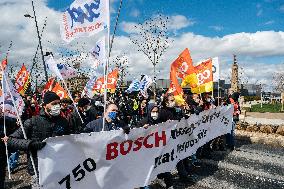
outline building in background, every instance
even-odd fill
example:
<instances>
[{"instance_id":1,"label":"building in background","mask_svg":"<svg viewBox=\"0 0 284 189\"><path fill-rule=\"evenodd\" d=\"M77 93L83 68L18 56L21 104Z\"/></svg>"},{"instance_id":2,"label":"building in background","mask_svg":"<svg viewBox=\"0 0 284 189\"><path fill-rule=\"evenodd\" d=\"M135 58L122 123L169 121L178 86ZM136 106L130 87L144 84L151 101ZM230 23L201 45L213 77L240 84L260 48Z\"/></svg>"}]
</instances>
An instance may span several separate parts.
<instances>
[{"instance_id":1,"label":"building in background","mask_svg":"<svg viewBox=\"0 0 284 189\"><path fill-rule=\"evenodd\" d=\"M238 66L237 62L236 55L232 55L234 56L234 61L232 67L231 83L231 88L232 88L234 92L239 92L239 83L238 70Z\"/></svg>"}]
</instances>

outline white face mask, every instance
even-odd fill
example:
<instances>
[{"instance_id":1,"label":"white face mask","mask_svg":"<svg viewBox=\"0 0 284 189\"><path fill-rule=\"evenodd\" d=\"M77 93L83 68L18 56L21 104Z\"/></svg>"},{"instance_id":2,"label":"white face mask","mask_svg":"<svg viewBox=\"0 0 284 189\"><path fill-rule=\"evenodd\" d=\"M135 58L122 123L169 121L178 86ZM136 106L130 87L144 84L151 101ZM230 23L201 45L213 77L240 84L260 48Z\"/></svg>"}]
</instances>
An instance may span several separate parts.
<instances>
[{"instance_id":1,"label":"white face mask","mask_svg":"<svg viewBox=\"0 0 284 189\"><path fill-rule=\"evenodd\" d=\"M60 113L61 108L59 104L57 105L53 105L50 110L49 114L52 116L58 116Z\"/></svg>"},{"instance_id":2,"label":"white face mask","mask_svg":"<svg viewBox=\"0 0 284 189\"><path fill-rule=\"evenodd\" d=\"M151 112L151 116L153 120L157 120L158 118L158 113L154 112Z\"/></svg>"}]
</instances>

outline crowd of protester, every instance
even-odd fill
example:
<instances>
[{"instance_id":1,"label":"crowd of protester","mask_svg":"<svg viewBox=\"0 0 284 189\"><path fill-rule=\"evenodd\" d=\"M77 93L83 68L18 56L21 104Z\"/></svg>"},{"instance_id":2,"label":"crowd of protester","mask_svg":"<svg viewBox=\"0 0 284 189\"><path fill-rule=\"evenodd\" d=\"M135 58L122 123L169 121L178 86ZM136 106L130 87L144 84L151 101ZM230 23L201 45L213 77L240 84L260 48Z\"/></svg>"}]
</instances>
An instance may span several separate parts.
<instances>
[{"instance_id":1,"label":"crowd of protester","mask_svg":"<svg viewBox=\"0 0 284 189\"><path fill-rule=\"evenodd\" d=\"M179 120L183 118L188 118L193 114L198 114L203 111L222 105L233 104L234 108L234 123L238 121L238 116L240 113L238 102L239 94L230 90L228 97L219 100L219 103L208 93L200 95L196 94L184 94L185 103L182 105L177 105L173 94L158 93L156 99L151 94L147 99L138 93L128 94L118 90L115 94L110 94L107 102L105 113L104 110L103 96L96 96L91 99L85 97L81 98L79 92L73 92L73 98L78 111L74 107L73 102L69 99L60 99L58 95L52 92L46 92L42 98L39 94L33 94L24 96L25 108L22 114L21 119L23 123L27 139L24 139L24 135L22 130L19 125L19 121L8 117L4 117L2 112L0 118L0 188L4 188L5 173L7 165L5 142L7 143L9 154L9 164L12 173L16 170L20 151L28 152L28 172L32 177L32 188L39 188L37 178L36 178L30 156L32 156L37 170L37 151L43 148L46 144L43 140L50 137L72 134L106 131L121 129L127 134L133 129L141 127L148 128L152 125L164 122L168 120ZM211 154L213 150L233 150L235 145L234 140L234 125L233 123L232 133L217 138L211 141L202 147L193 155L181 161L177 164L178 175L181 182L186 181L190 181L194 182L196 178L195 170L202 166L199 159L206 158L211 158ZM169 172L158 175L157 182L162 186L166 188L173 187L173 175ZM5 122L7 138L4 134L4 120ZM142 188L149 188L149 186L145 186Z\"/></svg>"}]
</instances>

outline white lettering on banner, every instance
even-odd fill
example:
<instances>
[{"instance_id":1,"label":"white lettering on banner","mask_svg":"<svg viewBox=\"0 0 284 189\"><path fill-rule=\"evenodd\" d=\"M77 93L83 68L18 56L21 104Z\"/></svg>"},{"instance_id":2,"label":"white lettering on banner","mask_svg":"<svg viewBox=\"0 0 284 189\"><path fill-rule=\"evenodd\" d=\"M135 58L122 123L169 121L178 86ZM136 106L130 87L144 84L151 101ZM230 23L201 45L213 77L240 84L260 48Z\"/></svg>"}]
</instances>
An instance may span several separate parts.
<instances>
[{"instance_id":1,"label":"white lettering on banner","mask_svg":"<svg viewBox=\"0 0 284 189\"><path fill-rule=\"evenodd\" d=\"M179 161L195 153L197 149L216 137L226 134L231 132L232 124L233 106L225 106L203 112L198 115L193 115L188 119L183 119L180 121L169 121L158 125L152 126L147 129L141 128L131 130L129 135L124 134L122 130L85 134L65 136L46 139L47 144L42 150L38 152L39 168L39 179L43 189L76 189L80 188L85 189L89 189L93 188L100 189L131 189L147 185L160 173L167 172L174 170Z\"/></svg>"}]
</instances>

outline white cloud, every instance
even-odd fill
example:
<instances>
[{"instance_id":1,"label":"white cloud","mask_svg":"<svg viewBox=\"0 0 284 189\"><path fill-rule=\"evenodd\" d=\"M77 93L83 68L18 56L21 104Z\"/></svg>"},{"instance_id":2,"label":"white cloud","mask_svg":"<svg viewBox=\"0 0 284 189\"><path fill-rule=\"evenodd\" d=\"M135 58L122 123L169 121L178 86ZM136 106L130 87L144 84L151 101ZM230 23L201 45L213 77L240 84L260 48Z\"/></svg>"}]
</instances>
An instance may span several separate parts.
<instances>
[{"instance_id":1,"label":"white cloud","mask_svg":"<svg viewBox=\"0 0 284 189\"><path fill-rule=\"evenodd\" d=\"M216 31L222 31L224 29L223 26L210 26L208 27Z\"/></svg>"},{"instance_id":2,"label":"white cloud","mask_svg":"<svg viewBox=\"0 0 284 189\"><path fill-rule=\"evenodd\" d=\"M273 73L278 70L284 70L284 67L278 63L272 64L268 64L264 62L260 62L255 60L257 57L278 56L284 56L284 32L265 31L267 32L245 33L240 33L228 35L221 38L217 37L213 38L192 34L194 33L187 33L175 38L173 43L166 53L164 54L163 59L159 64L157 70L161 70L160 78L168 78L169 76L170 65L180 52L187 47L190 49L193 60L195 62L211 57L220 56L223 71L222 78L229 78L228 74L230 73L231 65L233 61L232 54L236 54L240 57L250 57L250 59L246 61L240 61L241 66L243 66L247 73L246 74L250 82L254 82L258 80L264 83L271 83ZM120 36L116 38L114 49L114 54L118 55L124 52L129 55L131 70L137 74L146 73L153 76L152 69L152 65L145 55L137 51L135 46L130 42L129 38Z\"/></svg>"},{"instance_id":3,"label":"white cloud","mask_svg":"<svg viewBox=\"0 0 284 189\"><path fill-rule=\"evenodd\" d=\"M169 16L168 30L170 31L174 31L174 32L187 27L190 26L192 26L197 22L192 19L186 18L185 16L181 15L175 15L173 16ZM136 33L140 30L133 27L138 24L134 22L129 22L123 21L120 25L121 30L127 33ZM153 16L154 17L158 15Z\"/></svg>"},{"instance_id":4,"label":"white cloud","mask_svg":"<svg viewBox=\"0 0 284 189\"><path fill-rule=\"evenodd\" d=\"M170 16L169 21L170 19L169 28L171 30L177 30L185 28L189 26L192 26L197 22L192 19L190 19L182 15L173 15L175 16Z\"/></svg>"},{"instance_id":5,"label":"white cloud","mask_svg":"<svg viewBox=\"0 0 284 189\"><path fill-rule=\"evenodd\" d=\"M130 13L130 16L135 17L135 18L139 16L140 16L140 11L137 9L132 9Z\"/></svg>"},{"instance_id":6,"label":"white cloud","mask_svg":"<svg viewBox=\"0 0 284 189\"><path fill-rule=\"evenodd\" d=\"M254 33L239 33L227 35L223 37L208 37L188 32L173 38L174 41L164 55L162 60L158 65L157 70L160 71L158 78L169 78L170 65L180 52L187 47L190 49L194 62L211 57L220 56L223 73L222 77L226 77L229 73L232 61L232 54L236 54L240 57L251 57L251 60L240 62L247 71L251 81L258 79L269 84L275 71L284 70L283 66L279 64L268 64L256 61L255 57L279 56L284 57L284 32L266 31L261 31ZM17 60L20 67L22 63L27 63L30 70L32 59L36 49L38 42L34 21L22 16L27 13L32 13L30 0L6 0L0 3L0 10L1 14L0 25L0 43L1 47L0 51L5 52L12 39L14 43L9 59L11 64L16 65ZM59 18L60 14L54 10L47 7L44 2L37 1L36 6L36 10L40 27L41 29L45 16L49 16L46 29L43 35L43 43L44 51L49 50L56 52L58 47L64 47L82 50L84 52L88 51L95 43L100 36L94 36L90 38L84 38L80 39L80 43L76 44L78 40L68 45L64 45L60 37L59 24ZM112 58L125 53L129 58L129 69L131 73L131 77L137 77L141 73L153 75L151 62L142 53L137 51L136 47L132 44L129 38L124 36L115 36L114 45L112 51ZM173 20L181 22L171 26L171 30L178 30L195 24L192 20L180 15L169 17ZM128 33L133 32L133 27L135 23L127 22L121 22L122 29ZM57 53L57 59L60 58Z\"/></svg>"},{"instance_id":7,"label":"white cloud","mask_svg":"<svg viewBox=\"0 0 284 189\"><path fill-rule=\"evenodd\" d=\"M139 29L134 26L138 25L134 22L130 22L122 21L120 24L120 26L121 30L127 33L138 33L139 31Z\"/></svg>"}]
</instances>

